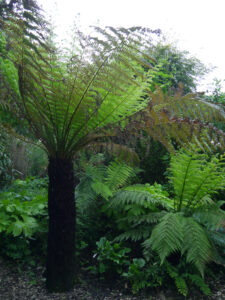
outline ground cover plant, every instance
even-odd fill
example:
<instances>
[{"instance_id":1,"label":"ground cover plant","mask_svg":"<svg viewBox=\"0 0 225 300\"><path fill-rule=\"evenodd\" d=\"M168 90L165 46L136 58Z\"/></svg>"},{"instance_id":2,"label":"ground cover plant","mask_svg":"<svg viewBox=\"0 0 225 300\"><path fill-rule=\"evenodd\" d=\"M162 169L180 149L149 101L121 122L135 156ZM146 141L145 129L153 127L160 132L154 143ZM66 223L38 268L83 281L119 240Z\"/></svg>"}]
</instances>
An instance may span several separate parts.
<instances>
[{"instance_id":1,"label":"ground cover plant","mask_svg":"<svg viewBox=\"0 0 225 300\"><path fill-rule=\"evenodd\" d=\"M34 264L44 260L46 253L47 218L47 183L46 179L27 178L26 180L15 180L12 185L6 187L0 194L0 214L1 218L0 223L0 254L8 259L13 259L18 266L21 266L25 264Z\"/></svg>"}]
</instances>

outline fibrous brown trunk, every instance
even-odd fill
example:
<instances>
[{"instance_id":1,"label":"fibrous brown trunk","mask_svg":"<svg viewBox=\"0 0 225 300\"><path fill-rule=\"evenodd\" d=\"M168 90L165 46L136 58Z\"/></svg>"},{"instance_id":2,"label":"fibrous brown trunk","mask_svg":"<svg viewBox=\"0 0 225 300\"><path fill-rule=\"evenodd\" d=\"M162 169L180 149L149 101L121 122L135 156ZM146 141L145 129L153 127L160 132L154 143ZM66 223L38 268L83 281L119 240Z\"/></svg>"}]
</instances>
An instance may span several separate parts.
<instances>
[{"instance_id":1,"label":"fibrous brown trunk","mask_svg":"<svg viewBox=\"0 0 225 300\"><path fill-rule=\"evenodd\" d=\"M61 292L70 290L74 286L75 270L75 229L76 217L74 193L74 189L76 184L75 180L72 160L68 160L50 157L48 171L49 179L48 202L49 224L47 257L46 284L48 291L53 292Z\"/></svg>"}]
</instances>

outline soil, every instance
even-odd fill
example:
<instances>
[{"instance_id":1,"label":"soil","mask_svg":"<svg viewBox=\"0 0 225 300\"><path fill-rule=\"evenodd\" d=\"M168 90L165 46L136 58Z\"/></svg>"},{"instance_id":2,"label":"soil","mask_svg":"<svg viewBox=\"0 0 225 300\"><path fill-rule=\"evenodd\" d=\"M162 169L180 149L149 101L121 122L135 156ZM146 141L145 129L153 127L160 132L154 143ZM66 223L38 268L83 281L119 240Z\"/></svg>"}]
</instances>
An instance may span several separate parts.
<instances>
[{"instance_id":1,"label":"soil","mask_svg":"<svg viewBox=\"0 0 225 300\"><path fill-rule=\"evenodd\" d=\"M113 285L105 285L101 283L96 279L88 280L81 279L79 284L76 284L74 288L70 292L62 293L56 293L48 294L45 288L45 281L43 276L44 270L43 266L28 268L22 271L20 271L11 265L7 264L4 260L0 258L0 300L173 300L186 299L190 300L213 299L221 300L225 299L225 285L223 280L224 278L219 279L215 282L209 284L212 289L212 295L209 297L203 296L195 291L190 293L191 295L188 297L179 296L173 291L168 290L164 291L155 291L147 295L142 294L136 295L129 295L124 287L122 291L121 284L117 283Z\"/></svg>"}]
</instances>

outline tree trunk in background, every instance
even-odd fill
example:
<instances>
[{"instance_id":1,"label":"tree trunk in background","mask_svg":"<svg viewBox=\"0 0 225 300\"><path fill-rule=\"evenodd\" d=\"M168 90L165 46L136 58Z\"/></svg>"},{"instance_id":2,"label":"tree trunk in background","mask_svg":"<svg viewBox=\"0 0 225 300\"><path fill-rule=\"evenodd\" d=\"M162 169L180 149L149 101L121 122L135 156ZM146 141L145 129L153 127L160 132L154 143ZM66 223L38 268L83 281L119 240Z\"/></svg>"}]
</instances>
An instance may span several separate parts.
<instances>
[{"instance_id":1,"label":"tree trunk in background","mask_svg":"<svg viewBox=\"0 0 225 300\"><path fill-rule=\"evenodd\" d=\"M65 160L57 158L51 158L50 156L48 171L49 179L48 202L49 224L47 260L47 267L46 274L47 278L46 283L47 289L51 292L61 292L70 290L74 286L75 272L75 229L76 217L74 193L75 185L79 182L75 180L72 160Z\"/></svg>"}]
</instances>

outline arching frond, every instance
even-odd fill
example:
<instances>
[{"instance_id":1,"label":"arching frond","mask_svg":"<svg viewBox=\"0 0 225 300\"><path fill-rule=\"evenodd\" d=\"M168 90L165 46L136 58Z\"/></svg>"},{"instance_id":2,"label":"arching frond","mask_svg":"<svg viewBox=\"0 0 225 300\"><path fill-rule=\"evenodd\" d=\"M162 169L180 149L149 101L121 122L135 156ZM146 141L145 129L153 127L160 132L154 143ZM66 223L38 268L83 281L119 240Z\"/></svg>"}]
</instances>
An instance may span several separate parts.
<instances>
[{"instance_id":1,"label":"arching frond","mask_svg":"<svg viewBox=\"0 0 225 300\"><path fill-rule=\"evenodd\" d=\"M7 54L7 58L18 67L20 97L12 96L13 100L14 112L23 115L29 122L31 131L42 141L51 156L70 157L91 143L106 142L104 137L108 138L122 133L131 137L137 136L137 131L145 130L150 135L165 145L169 150L173 151L172 138L183 145L195 142L205 149L224 147L225 135L206 123L215 120L224 120L224 116L218 109L200 101L196 95L191 95L182 96L180 91L173 97L164 95L159 89L155 93L147 92L153 59L146 54L151 45L151 39L152 31L137 27L128 29L120 28L116 29L111 27L103 29L95 28L95 36L86 36L79 32L75 33L77 44L69 50L56 50L50 36L46 39L47 34L38 30L35 36L31 29L26 29L27 24L36 26L35 22L31 20L32 16L28 10L22 18L18 16L2 22L3 29L8 38L12 52ZM133 124L125 125L132 120L123 121L134 114ZM119 120L124 122L119 124L118 130L112 131L112 126L117 125ZM136 112L145 109L139 117Z\"/></svg>"},{"instance_id":2,"label":"arching frond","mask_svg":"<svg viewBox=\"0 0 225 300\"><path fill-rule=\"evenodd\" d=\"M161 142L170 152L174 151L173 141L184 147L192 148L194 143L196 145L205 152L211 152L217 149L225 149L225 133L212 125L216 121L225 122L225 112L218 106L211 105L201 100L198 95L190 94L183 96L180 90L174 96L165 95L159 88L153 93L149 91L149 97L151 100L148 106L145 110L138 113L131 118L134 123L132 128L132 124L128 124L127 127L126 135L131 139L135 136L135 129L143 130L155 139Z\"/></svg>"},{"instance_id":3,"label":"arching frond","mask_svg":"<svg viewBox=\"0 0 225 300\"><path fill-rule=\"evenodd\" d=\"M134 170L133 168L129 166L124 163L120 162L121 163L115 162L111 162L107 169L107 174L105 180L105 182L109 187L112 191L114 191L123 186L126 184L128 179L130 179L130 177L135 175Z\"/></svg>"},{"instance_id":4,"label":"arching frond","mask_svg":"<svg viewBox=\"0 0 225 300\"><path fill-rule=\"evenodd\" d=\"M164 195L163 192L157 191L157 189L155 189L148 185L134 185L125 188L115 193L114 197L113 198L110 202L110 207L124 206L128 204L135 204L139 206L143 206L145 208L149 208L157 206L162 207L169 209L170 208L171 200Z\"/></svg>"},{"instance_id":5,"label":"arching frond","mask_svg":"<svg viewBox=\"0 0 225 300\"><path fill-rule=\"evenodd\" d=\"M225 213L220 207L221 205L225 203L224 201L219 201L217 202L213 202L207 205L199 207L193 211L193 217L200 223L211 230L218 230L218 229L223 227L225 223Z\"/></svg>"},{"instance_id":6,"label":"arching frond","mask_svg":"<svg viewBox=\"0 0 225 300\"><path fill-rule=\"evenodd\" d=\"M155 226L152 232L150 239L147 239L143 244L145 248L150 248L150 247L158 253L162 264L166 257L172 253L177 251L181 251L183 244L184 235L183 234L182 218L180 214L168 213L161 219L160 223Z\"/></svg>"},{"instance_id":7,"label":"arching frond","mask_svg":"<svg viewBox=\"0 0 225 300\"><path fill-rule=\"evenodd\" d=\"M121 234L115 238L115 241L125 241L130 239L131 240L136 241L140 241L149 238L149 233L152 228L148 226L143 226L140 230L138 227L138 229L136 228L128 230L125 232Z\"/></svg>"},{"instance_id":8,"label":"arching frond","mask_svg":"<svg viewBox=\"0 0 225 300\"><path fill-rule=\"evenodd\" d=\"M129 223L134 224L134 226L145 224L152 224L157 223L164 217L166 213L167 215L167 211L162 211L164 210L157 212L151 212L147 214L143 215L133 216L127 216L126 219Z\"/></svg>"},{"instance_id":9,"label":"arching frond","mask_svg":"<svg viewBox=\"0 0 225 300\"><path fill-rule=\"evenodd\" d=\"M13 51L13 55L10 59L18 66L19 76L19 86L21 98L14 97L13 101L16 103L18 109L31 124L31 130L43 143L51 156L71 157L83 147L92 142L96 142L104 136L105 131L100 132L106 125L115 123L133 114L147 105L146 91L148 74L143 67L146 63L145 59L152 60L145 54L145 49L151 45L150 38L151 33L140 28L120 29L108 28L104 29L96 28L96 35L91 37L77 32L78 45L68 51L58 51L48 43L48 47L44 47L40 38L33 36L28 40L24 34L24 19L18 19L3 22L4 29L10 41Z\"/></svg>"},{"instance_id":10,"label":"arching frond","mask_svg":"<svg viewBox=\"0 0 225 300\"><path fill-rule=\"evenodd\" d=\"M224 164L224 160L223 156L219 158L215 156L209 160L208 156L205 154L201 154L196 151L183 150L176 155L172 156L171 160L170 169L171 174L170 179L174 187L175 193L175 210L181 210L181 208L193 208L197 206L201 206L206 203L211 201L210 196L216 193L218 189L222 189L225 187Z\"/></svg>"},{"instance_id":11,"label":"arching frond","mask_svg":"<svg viewBox=\"0 0 225 300\"><path fill-rule=\"evenodd\" d=\"M210 260L211 252L212 247L204 230L201 225L200 225L192 218L184 218L183 233L184 238L183 245L181 251L183 254L186 253L186 256L187 262L193 263L199 271L203 277L204 273L204 268L206 263Z\"/></svg>"}]
</instances>

